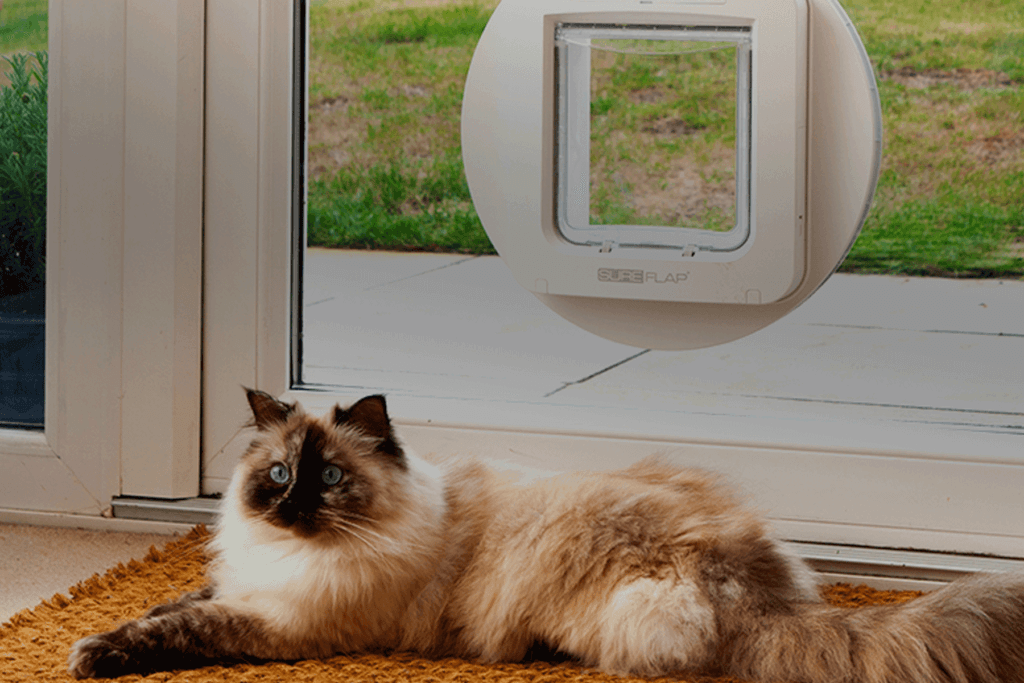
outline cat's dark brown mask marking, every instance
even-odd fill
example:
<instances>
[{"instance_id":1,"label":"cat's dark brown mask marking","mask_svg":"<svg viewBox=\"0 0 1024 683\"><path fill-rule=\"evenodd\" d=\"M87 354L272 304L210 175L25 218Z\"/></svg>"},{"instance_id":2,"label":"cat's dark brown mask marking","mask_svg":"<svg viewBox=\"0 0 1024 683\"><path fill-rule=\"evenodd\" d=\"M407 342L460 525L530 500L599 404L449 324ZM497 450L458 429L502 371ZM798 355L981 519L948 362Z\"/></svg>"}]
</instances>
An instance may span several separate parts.
<instances>
[{"instance_id":1,"label":"cat's dark brown mask marking","mask_svg":"<svg viewBox=\"0 0 1024 683\"><path fill-rule=\"evenodd\" d=\"M325 419L311 417L295 404L284 403L264 392L248 389L247 396L258 433L247 454L252 466L245 485L243 499L250 512L281 528L287 528L304 537L345 533L354 525L362 527L374 520L374 506L381 480L381 469L406 469L406 459L392 432L384 397L379 395L365 397L347 409L336 406Z\"/></svg>"}]
</instances>

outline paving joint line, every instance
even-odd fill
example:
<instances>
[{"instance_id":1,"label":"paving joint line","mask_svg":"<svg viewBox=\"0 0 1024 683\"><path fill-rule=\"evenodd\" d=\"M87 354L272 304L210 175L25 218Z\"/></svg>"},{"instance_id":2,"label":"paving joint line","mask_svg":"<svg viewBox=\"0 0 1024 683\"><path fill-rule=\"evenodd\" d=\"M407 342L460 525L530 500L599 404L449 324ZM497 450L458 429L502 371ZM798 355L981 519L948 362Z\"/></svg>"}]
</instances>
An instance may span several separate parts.
<instances>
[{"instance_id":1,"label":"paving joint line","mask_svg":"<svg viewBox=\"0 0 1024 683\"><path fill-rule=\"evenodd\" d=\"M830 327L848 329L871 330L908 332L916 332L930 334L951 334L984 336L1024 338L1024 333L1004 332L994 332L963 330L923 329L904 328L875 325L862 325L835 323L804 323L809 326Z\"/></svg>"},{"instance_id":2,"label":"paving joint line","mask_svg":"<svg viewBox=\"0 0 1024 683\"><path fill-rule=\"evenodd\" d=\"M444 269L455 266L480 258L477 254L462 259L401 278L371 286L364 289L361 291L369 291L397 283L415 278Z\"/></svg>"},{"instance_id":3,"label":"paving joint line","mask_svg":"<svg viewBox=\"0 0 1024 683\"><path fill-rule=\"evenodd\" d=\"M578 380L564 383L562 386L544 395L543 398L547 398L571 386L579 385L620 366L649 352L651 349L645 349L639 352L591 374Z\"/></svg>"},{"instance_id":4,"label":"paving joint line","mask_svg":"<svg viewBox=\"0 0 1024 683\"><path fill-rule=\"evenodd\" d=\"M456 261L408 276L371 286L358 291L365 292L407 280L454 266L479 258L477 254ZM338 296L331 296L312 302L303 304L303 310L307 309L319 304L335 300Z\"/></svg>"}]
</instances>

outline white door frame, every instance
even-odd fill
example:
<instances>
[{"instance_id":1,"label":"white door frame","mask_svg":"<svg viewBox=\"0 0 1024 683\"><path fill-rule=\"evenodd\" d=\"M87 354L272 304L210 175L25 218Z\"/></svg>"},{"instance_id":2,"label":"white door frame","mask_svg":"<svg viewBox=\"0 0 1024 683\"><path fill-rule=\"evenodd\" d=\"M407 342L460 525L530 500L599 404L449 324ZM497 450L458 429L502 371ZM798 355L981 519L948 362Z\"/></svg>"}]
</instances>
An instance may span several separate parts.
<instances>
[{"instance_id":1,"label":"white door frame","mask_svg":"<svg viewBox=\"0 0 1024 683\"><path fill-rule=\"evenodd\" d=\"M0 465L8 474L0 479L0 519L97 526L113 497L123 494L175 498L194 496L199 492L199 438L202 206L204 13L202 0L170 0L160 3L102 0L87 3L49 0L49 85L45 414L43 431L0 430Z\"/></svg>"},{"instance_id":2,"label":"white door frame","mask_svg":"<svg viewBox=\"0 0 1024 683\"><path fill-rule=\"evenodd\" d=\"M291 313L290 301L292 234L292 91L293 13L291 3L262 0L255 4L246 0L207 0L206 203L203 386L203 456L205 474L222 463L234 463L250 439L241 429L250 416L242 387L258 387L279 396L289 388Z\"/></svg>"}]
</instances>

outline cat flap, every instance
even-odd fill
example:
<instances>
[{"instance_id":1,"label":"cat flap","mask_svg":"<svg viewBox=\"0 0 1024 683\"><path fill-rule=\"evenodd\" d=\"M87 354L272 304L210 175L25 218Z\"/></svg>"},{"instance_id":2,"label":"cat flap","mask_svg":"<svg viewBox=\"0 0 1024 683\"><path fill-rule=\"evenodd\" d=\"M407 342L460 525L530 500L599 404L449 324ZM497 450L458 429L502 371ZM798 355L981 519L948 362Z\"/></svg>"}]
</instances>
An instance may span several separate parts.
<instances>
[{"instance_id":1,"label":"cat flap","mask_svg":"<svg viewBox=\"0 0 1024 683\"><path fill-rule=\"evenodd\" d=\"M737 339L779 319L814 292L837 267L860 230L877 181L881 150L881 111L872 70L862 43L836 0L712 0L629 2L618 0L502 0L477 45L466 83L462 119L462 144L467 177L476 209L492 242L518 282L556 312L585 329L618 342L660 349L698 348Z\"/></svg>"}]
</instances>

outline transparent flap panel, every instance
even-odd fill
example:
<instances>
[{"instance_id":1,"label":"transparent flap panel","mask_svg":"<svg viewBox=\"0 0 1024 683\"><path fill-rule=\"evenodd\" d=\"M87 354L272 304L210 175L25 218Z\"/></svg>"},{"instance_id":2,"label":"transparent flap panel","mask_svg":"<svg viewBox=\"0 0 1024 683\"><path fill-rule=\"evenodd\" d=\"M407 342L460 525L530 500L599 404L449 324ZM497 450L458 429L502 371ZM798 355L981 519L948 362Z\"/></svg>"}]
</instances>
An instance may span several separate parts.
<instances>
[{"instance_id":1,"label":"transparent flap panel","mask_svg":"<svg viewBox=\"0 0 1024 683\"><path fill-rule=\"evenodd\" d=\"M556 28L556 198L558 229L570 243L682 248L705 252L738 250L750 237L751 40L747 27L713 27L557 24Z\"/></svg>"}]
</instances>

